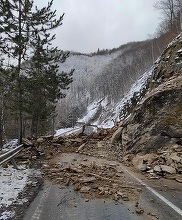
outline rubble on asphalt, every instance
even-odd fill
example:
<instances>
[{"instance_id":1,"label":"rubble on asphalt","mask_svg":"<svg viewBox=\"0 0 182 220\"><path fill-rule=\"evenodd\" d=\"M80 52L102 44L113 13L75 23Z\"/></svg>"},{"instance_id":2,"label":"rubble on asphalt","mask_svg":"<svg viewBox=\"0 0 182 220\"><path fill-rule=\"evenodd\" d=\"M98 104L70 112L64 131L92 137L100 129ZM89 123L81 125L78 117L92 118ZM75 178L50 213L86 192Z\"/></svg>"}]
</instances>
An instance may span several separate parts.
<instances>
[{"instance_id":1,"label":"rubble on asphalt","mask_svg":"<svg viewBox=\"0 0 182 220\"><path fill-rule=\"evenodd\" d=\"M127 166L132 165L138 170L146 174L149 179L158 179L162 177L164 178L176 180L178 182L182 183L182 146L177 144L175 144L170 146L159 149L156 153L154 153L143 155L135 155L129 154L123 157L123 161Z\"/></svg>"},{"instance_id":2,"label":"rubble on asphalt","mask_svg":"<svg viewBox=\"0 0 182 220\"><path fill-rule=\"evenodd\" d=\"M94 156L101 158L105 158L109 160L114 160L124 164L124 165L134 167L135 169L140 171L150 179L156 179L163 178L172 179L179 182L182 182L181 171L182 173L182 146L177 144L172 145L158 150L157 152L144 155L138 155L128 154L119 143L113 143L113 134L118 135L117 131L119 125L117 125L111 129L100 130L99 132L86 135L82 133L78 134L71 134L67 136L54 137L50 136L41 137L36 140L31 140L27 142L27 146L31 146L29 156L30 164L39 157L43 156L43 163L42 170L44 178L56 184L65 185L72 185L74 190L79 192L87 197L110 198L117 201L121 199L126 201L129 200L137 199L138 195L138 191L124 179L122 172L118 173L116 167L108 165L106 166L93 163L81 163L79 164L74 161L64 164L59 164L56 160L64 153L76 153L81 155Z\"/></svg>"},{"instance_id":3,"label":"rubble on asphalt","mask_svg":"<svg viewBox=\"0 0 182 220\"><path fill-rule=\"evenodd\" d=\"M118 169L118 164L123 164L135 171L144 174L148 179L157 180L160 178L166 178L182 183L182 179L181 175L182 169L182 146L179 141L178 144L172 144L167 147L161 148L156 152L143 155L139 155L129 154L122 146L118 139L120 128L119 130L119 124L110 129L104 129L89 135L82 133L76 134L72 134L65 136L55 137L51 135L40 137L36 139L24 139L23 142L25 149L18 154L15 159L18 165L23 165L27 168L33 168L37 165L41 168L42 178L55 184L60 185L60 188L68 186L79 192L86 201L93 198L112 199L118 203L129 202L138 204L140 194L143 189L143 185L129 182L121 169ZM60 157L66 155L73 154L78 156L67 162L59 162ZM143 214L143 209L137 206L136 207L136 214ZM8 164L3 164L4 169L8 167ZM98 159L90 161L92 157L98 158ZM103 160L107 161L107 163L102 161ZM77 158L83 158L81 160Z\"/></svg>"},{"instance_id":4,"label":"rubble on asphalt","mask_svg":"<svg viewBox=\"0 0 182 220\"><path fill-rule=\"evenodd\" d=\"M135 188L135 186L127 182L125 178L122 170L117 170L117 164L111 163L100 165L95 161L89 162L89 159L85 156L81 163L77 159L73 159L70 163L66 162L62 163L57 162L55 163L43 164L43 174L45 178L49 180L55 184L59 184L61 186L67 186L72 185L73 189L80 192L84 197L89 198L109 198L117 201L121 200L126 201L135 201L138 196L138 192Z\"/></svg>"}]
</instances>

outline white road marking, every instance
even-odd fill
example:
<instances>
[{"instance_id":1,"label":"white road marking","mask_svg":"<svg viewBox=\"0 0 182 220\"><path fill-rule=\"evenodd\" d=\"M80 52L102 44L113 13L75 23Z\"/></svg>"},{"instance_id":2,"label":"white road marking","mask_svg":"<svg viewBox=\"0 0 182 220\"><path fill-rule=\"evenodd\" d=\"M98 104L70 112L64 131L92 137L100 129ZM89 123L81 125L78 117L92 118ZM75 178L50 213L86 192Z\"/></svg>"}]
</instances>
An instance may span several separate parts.
<instances>
[{"instance_id":1,"label":"white road marking","mask_svg":"<svg viewBox=\"0 0 182 220\"><path fill-rule=\"evenodd\" d=\"M38 205L32 217L31 216L31 220L39 220L42 212L42 210L44 206L44 202L48 196L49 193L51 188L51 185L50 185L47 190L46 190L42 196Z\"/></svg>"},{"instance_id":2,"label":"white road marking","mask_svg":"<svg viewBox=\"0 0 182 220\"><path fill-rule=\"evenodd\" d=\"M163 196L157 192L157 191L150 187L148 185L138 178L133 174L125 168L123 167L122 167L128 174L137 180L140 184L144 186L151 192L160 199L166 204L169 206L180 215L182 216L182 210L176 206L168 200Z\"/></svg>"}]
</instances>

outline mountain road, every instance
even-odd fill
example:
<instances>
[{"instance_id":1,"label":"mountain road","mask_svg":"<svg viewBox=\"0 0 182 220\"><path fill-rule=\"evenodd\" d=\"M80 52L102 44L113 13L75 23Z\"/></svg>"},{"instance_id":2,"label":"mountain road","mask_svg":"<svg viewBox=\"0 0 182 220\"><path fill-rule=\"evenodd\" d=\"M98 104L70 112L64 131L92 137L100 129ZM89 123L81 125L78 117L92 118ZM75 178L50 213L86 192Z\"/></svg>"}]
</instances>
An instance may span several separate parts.
<instances>
[{"instance_id":1,"label":"mountain road","mask_svg":"<svg viewBox=\"0 0 182 220\"><path fill-rule=\"evenodd\" d=\"M64 154L57 159L59 163L69 163L74 160L80 163L84 161L90 162L94 161L98 164L115 163L117 164L117 169L123 172L126 180L136 188L141 190L137 203L137 204L132 201L126 201L120 200L116 201L106 198L88 198L84 196L78 191L74 191L72 186L59 185L53 184L46 180L42 189L31 205L29 207L25 215L23 220L62 220L60 219L69 220L140 220L144 219L150 220L154 219L167 220L179 220L182 216L182 188L180 183L172 182L168 180L148 180L140 173L135 173L130 169L115 161L108 161L102 158L98 158L72 153Z\"/></svg>"}]
</instances>

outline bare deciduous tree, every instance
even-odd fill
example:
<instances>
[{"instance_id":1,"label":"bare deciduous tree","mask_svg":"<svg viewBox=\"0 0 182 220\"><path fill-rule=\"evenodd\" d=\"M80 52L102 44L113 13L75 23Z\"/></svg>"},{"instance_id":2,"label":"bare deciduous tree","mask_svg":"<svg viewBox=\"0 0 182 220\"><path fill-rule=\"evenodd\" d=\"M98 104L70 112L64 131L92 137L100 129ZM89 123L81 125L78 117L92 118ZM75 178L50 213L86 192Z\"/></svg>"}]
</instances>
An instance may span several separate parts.
<instances>
[{"instance_id":1,"label":"bare deciduous tree","mask_svg":"<svg viewBox=\"0 0 182 220\"><path fill-rule=\"evenodd\" d=\"M180 4L181 0L161 0L157 2L156 3L154 6L156 9L161 11L163 15L164 15L163 20L161 24L165 24L165 28L164 29L168 28L168 31L172 31L179 32L181 28L180 21Z\"/></svg>"}]
</instances>

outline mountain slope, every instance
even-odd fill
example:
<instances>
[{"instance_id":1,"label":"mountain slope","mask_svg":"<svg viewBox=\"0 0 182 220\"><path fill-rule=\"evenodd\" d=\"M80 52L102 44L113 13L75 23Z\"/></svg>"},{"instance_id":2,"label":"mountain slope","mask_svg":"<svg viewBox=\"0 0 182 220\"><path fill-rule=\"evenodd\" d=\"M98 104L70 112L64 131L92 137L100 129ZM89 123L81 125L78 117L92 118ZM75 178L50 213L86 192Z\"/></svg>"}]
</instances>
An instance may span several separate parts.
<instances>
[{"instance_id":1,"label":"mountain slope","mask_svg":"<svg viewBox=\"0 0 182 220\"><path fill-rule=\"evenodd\" d=\"M173 142L181 142L182 134L182 49L182 35L179 35L166 49L153 67L152 74L146 84L145 91L135 98L136 98L135 102L130 105L130 111L126 110L125 114L128 118L124 121L120 123L120 130L122 130L119 140L124 148L129 152L134 153L143 152L141 153L146 153L150 151L154 151L162 146L169 145Z\"/></svg>"},{"instance_id":2,"label":"mountain slope","mask_svg":"<svg viewBox=\"0 0 182 220\"><path fill-rule=\"evenodd\" d=\"M86 113L85 110L91 103L107 98L107 107L111 108L123 98L129 91L132 84L148 70L152 65L154 60L160 55L160 51L164 46L164 42L158 39L154 39L141 42L133 42L123 45L116 49L100 51L93 54L83 54L71 53L70 56L65 63L60 64L60 71L64 71L69 72L70 69L75 69L73 78L73 82L66 94L67 96L65 100L60 100L57 106L57 111L58 115L57 120L57 127L62 126L71 126L75 123L70 122L71 118L77 118L82 116ZM63 124L63 120L67 120L67 122Z\"/></svg>"}]
</instances>

